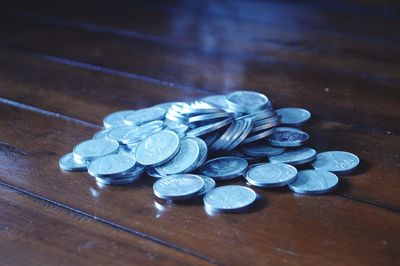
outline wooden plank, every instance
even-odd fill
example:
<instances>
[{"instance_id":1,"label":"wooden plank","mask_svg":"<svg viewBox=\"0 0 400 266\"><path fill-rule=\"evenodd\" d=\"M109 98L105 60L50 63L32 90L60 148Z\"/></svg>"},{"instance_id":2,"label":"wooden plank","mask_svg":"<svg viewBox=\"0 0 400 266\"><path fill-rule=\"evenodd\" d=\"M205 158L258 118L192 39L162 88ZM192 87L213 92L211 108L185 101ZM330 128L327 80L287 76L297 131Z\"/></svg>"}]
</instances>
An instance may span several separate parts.
<instances>
[{"instance_id":1,"label":"wooden plank","mask_svg":"<svg viewBox=\"0 0 400 266\"><path fill-rule=\"evenodd\" d=\"M8 38L3 42L10 47L30 50L40 53L46 53L84 62L90 63L135 73L146 77L148 81L159 81L171 82L178 87L190 87L201 88L214 93L226 92L236 88L252 88L264 92L273 99L276 106L303 106L308 108L319 117L372 127L387 131L400 132L399 123L400 109L397 103L399 92L397 82L377 79L370 79L303 65L242 59L210 54L200 53L189 48L185 49L164 43L157 43L141 40L134 40L127 42L125 38L66 28L57 28L23 23L13 30L20 33L11 35L5 31L1 32ZM26 31L20 31L19 26L23 27ZM56 58L46 58L52 61ZM322 100L324 108L321 108ZM48 36L54 37L49 40Z\"/></svg>"},{"instance_id":2,"label":"wooden plank","mask_svg":"<svg viewBox=\"0 0 400 266\"><path fill-rule=\"evenodd\" d=\"M106 114L117 110L147 107L160 102L180 100L190 100L206 95L200 91L181 91L165 86L155 86L133 79L133 80L87 70L76 69L72 67L39 60L32 57L25 57L9 53L12 57L4 56L0 68L0 90L1 96L19 102L63 114L99 125ZM319 151L343 149L353 152L363 158L363 170L359 173L363 178L349 178L354 186L349 190L344 191L347 196L354 197L391 207L398 208L398 184L395 172L390 172L390 167L398 169L397 161L393 160L385 161L384 165L379 163L383 157L395 158L397 153L400 149L397 143L398 136L393 136L364 130L346 125L325 120L314 119L314 123L306 128L311 134L312 146L316 146ZM375 179L381 176L382 172L386 173L386 177L381 181L377 183ZM76 140L70 144L70 149L80 140ZM370 182L365 182L365 175ZM374 164L372 169L367 165Z\"/></svg>"},{"instance_id":3,"label":"wooden plank","mask_svg":"<svg viewBox=\"0 0 400 266\"><path fill-rule=\"evenodd\" d=\"M123 230L102 223L44 201L36 199L1 185L0 186L0 207L2 214L0 218L0 257L2 265L112 265L123 265L133 263L143 265L212 265L206 261L153 242L123 231Z\"/></svg>"},{"instance_id":4,"label":"wooden plank","mask_svg":"<svg viewBox=\"0 0 400 266\"><path fill-rule=\"evenodd\" d=\"M353 195L367 188L362 195L387 207L383 208L347 199L334 194L319 196L297 196L286 190L256 190L263 198L254 209L247 213L235 215L208 215L199 202L175 205L156 201L152 193L152 180L148 178L128 186L105 187L99 186L85 173L63 173L58 168L58 158L70 150L79 141L89 137L95 130L58 119L1 105L0 133L1 147L0 181L43 196L71 207L135 230L216 260L224 264L252 264L259 265L284 263L334 264L391 265L399 262L400 240L399 189L397 175L400 166L395 158L386 152L397 153L400 149L395 137L383 134L376 139L374 133L362 132L331 123L315 122L309 128L315 144L321 148L331 145L335 148L343 147L360 155L363 161L369 164L367 169L362 166L361 173L343 178L338 192ZM239 179L237 183L245 184Z\"/></svg>"},{"instance_id":5,"label":"wooden plank","mask_svg":"<svg viewBox=\"0 0 400 266\"><path fill-rule=\"evenodd\" d=\"M378 26L380 34L384 28L396 31L396 17L389 20L385 26L381 23L387 18L379 15L376 21L370 19L370 13L367 21L359 16L337 13L330 10L328 14L319 12L314 4L311 12L307 9L305 17L298 18L298 14L304 16L304 12L294 11L299 5L288 5L272 4L272 8L262 8L263 17L268 17L268 13L276 14L270 17L275 20L293 21L289 25L278 26L274 23L256 23L243 20L239 22L234 18L221 19L221 16L195 14L202 8L179 9L174 12L168 12L169 8L159 9L154 9L144 5L137 6L131 3L120 3L114 6L119 11L103 13L104 7L101 3L96 5L95 9L83 8L79 2L79 9L69 1L54 6L50 3L47 8L21 6L15 7L12 14L51 24L67 27L73 27L131 38L146 39L158 42L172 43L177 46L190 46L214 54L225 54L231 57L237 56L288 62L293 62L320 67L333 69L337 71L345 70L357 74L398 80L397 60L400 56L400 51L397 43L390 43L377 39L376 34L368 40L363 36L357 38L353 35L343 35L321 30L309 30L300 28L304 21L315 15L320 21L311 23L315 25L334 25L338 23L344 23L349 27L355 26L354 21L362 21L362 29L369 29L373 26ZM328 17L330 13L334 14L334 21ZM389 32L386 36L399 36ZM214 2L208 8L212 11ZM354 29L359 34L361 29ZM211 39L205 43L204 39ZM300 11L305 8L300 6ZM152 19L157 16L157 20Z\"/></svg>"}]
</instances>

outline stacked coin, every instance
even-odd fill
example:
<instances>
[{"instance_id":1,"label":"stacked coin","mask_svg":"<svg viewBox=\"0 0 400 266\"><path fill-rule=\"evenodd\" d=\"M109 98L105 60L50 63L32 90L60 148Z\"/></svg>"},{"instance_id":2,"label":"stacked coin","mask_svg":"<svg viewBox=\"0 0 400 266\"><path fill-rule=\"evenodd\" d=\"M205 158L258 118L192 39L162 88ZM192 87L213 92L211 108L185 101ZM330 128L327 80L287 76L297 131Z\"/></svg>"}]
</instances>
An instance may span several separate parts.
<instances>
[{"instance_id":1,"label":"stacked coin","mask_svg":"<svg viewBox=\"0 0 400 266\"><path fill-rule=\"evenodd\" d=\"M301 147L310 137L307 133L295 127L303 124L311 118L310 112L300 108L286 108L274 110L270 101L265 95L250 91L237 91L226 95L214 95L192 102L170 102L139 110L124 110L107 115L103 121L104 129L96 133L91 140L84 141L75 146L72 152L61 157L59 161L60 168L67 171L87 171L101 185L118 185L131 183L139 179L143 173L158 179L154 184L153 189L155 196L164 200L180 201L204 197L203 201L207 210L232 212L242 210L254 203L257 197L256 193L248 187L227 185L215 188L215 181L225 181L244 176L250 185L261 187L276 187L288 185L296 193L315 194L327 192L334 188L339 181L334 173L346 173L354 169L360 161L356 156L346 152L325 152L318 154L313 148ZM298 171L294 166L311 163L315 170ZM269 162L249 165L251 161L262 161L268 158Z\"/></svg>"}]
</instances>

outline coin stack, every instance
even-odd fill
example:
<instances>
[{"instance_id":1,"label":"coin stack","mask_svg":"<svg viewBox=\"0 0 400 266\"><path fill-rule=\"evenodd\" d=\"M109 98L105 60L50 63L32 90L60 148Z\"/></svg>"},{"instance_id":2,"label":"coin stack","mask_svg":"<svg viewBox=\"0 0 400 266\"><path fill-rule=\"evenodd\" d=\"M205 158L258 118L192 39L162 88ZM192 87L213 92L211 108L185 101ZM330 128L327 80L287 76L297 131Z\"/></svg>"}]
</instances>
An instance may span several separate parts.
<instances>
[{"instance_id":1,"label":"coin stack","mask_svg":"<svg viewBox=\"0 0 400 266\"><path fill-rule=\"evenodd\" d=\"M327 192L335 188L339 180L334 173L346 173L354 169L359 163L358 157L348 152L336 151L317 153L313 148L301 147L309 138L309 134L295 127L305 124L312 116L307 110L299 108L285 108L274 110L269 99L261 93L250 91L237 91L226 95L213 95L190 103L184 102L165 103L139 110L126 110L113 113L105 117L103 121L104 129L96 133L91 140L84 141L75 146L72 152L61 157L59 161L60 168L67 171L87 171L99 183L105 185L119 185L131 183L141 178L144 173L158 179L154 184L153 189L155 196L161 199L174 201L193 199L201 197L207 210L228 212L246 209L256 201L257 195L250 187L236 185L226 185L215 188L216 181L230 180L244 175L249 185L260 187L278 187L288 185L293 192L305 194L319 194ZM315 169L299 171L294 166L309 164ZM253 164L249 166L249 162L259 162L266 159L270 162Z\"/></svg>"}]
</instances>

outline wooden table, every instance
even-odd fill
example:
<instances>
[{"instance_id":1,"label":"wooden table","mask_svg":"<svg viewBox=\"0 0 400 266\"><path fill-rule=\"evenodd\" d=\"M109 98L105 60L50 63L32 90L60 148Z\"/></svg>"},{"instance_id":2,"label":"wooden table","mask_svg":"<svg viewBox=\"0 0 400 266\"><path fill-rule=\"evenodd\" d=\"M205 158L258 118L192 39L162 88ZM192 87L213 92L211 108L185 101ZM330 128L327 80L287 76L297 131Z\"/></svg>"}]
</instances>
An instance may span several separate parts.
<instances>
[{"instance_id":1,"label":"wooden table","mask_svg":"<svg viewBox=\"0 0 400 266\"><path fill-rule=\"evenodd\" d=\"M365 0L304 2L292 1L150 1L135 3L128 1L53 1L46 3L40 0L22 4L17 2L1 9L0 42L0 260L2 265L109 265L113 264L212 265L400 265L400 31L399 2ZM128 186L98 186L88 174L62 172L57 164L60 156L71 151L75 144L92 136L101 126L102 119L106 114L123 109L135 109L169 101L189 101L208 95L226 93L241 87L266 93L276 107L299 106L312 111L313 119L304 129L312 136L308 145L319 150L344 150L358 154L362 163L354 174L340 176L340 186L330 194L318 196L302 196L291 193L288 189L254 189L264 198L246 213L208 215L201 202L173 204L155 200L151 186L154 181L149 177ZM245 184L244 179L229 183Z\"/></svg>"}]
</instances>

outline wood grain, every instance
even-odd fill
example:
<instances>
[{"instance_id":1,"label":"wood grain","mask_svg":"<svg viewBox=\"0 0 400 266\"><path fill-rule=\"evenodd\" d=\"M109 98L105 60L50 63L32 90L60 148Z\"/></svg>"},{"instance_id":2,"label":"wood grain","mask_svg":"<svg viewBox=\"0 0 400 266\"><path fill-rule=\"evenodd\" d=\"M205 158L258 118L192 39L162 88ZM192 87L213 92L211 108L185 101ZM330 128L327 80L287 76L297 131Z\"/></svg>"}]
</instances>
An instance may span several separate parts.
<instances>
[{"instance_id":1,"label":"wood grain","mask_svg":"<svg viewBox=\"0 0 400 266\"><path fill-rule=\"evenodd\" d=\"M248 213L236 215L211 215L204 211L201 203L183 204L167 204L155 200L151 187L153 182L149 177L129 186L105 187L99 186L85 173L64 173L59 170L57 163L59 156L71 150L76 143L90 136L95 130L83 126L2 105L1 109L2 147L2 161L0 181L38 194L71 207L158 238L224 264L230 264L243 262L255 264L297 262L316 264L326 264L338 262L342 264L368 264L373 265L392 264L399 261L399 237L398 186L382 185L385 179L397 178L395 172L387 166L371 163L366 173L364 166L360 174L343 178L336 195L314 196L297 196L286 190L257 190L263 198L253 210ZM316 128L329 138L321 140L317 136L315 144L322 147L328 143L337 145L347 139L348 143L341 143L354 153L352 148L363 144L361 135L356 146L351 146L355 136L343 137L348 131L333 124L316 123L308 129ZM389 207L366 204L339 196L344 192L349 195L367 187L369 191L367 200L374 200ZM370 150L360 155L364 162L380 161L376 157L376 145L369 145ZM387 141L391 151L398 151L393 142ZM386 191L377 197L379 184L383 186ZM389 136L385 135L378 140L380 144ZM368 137L364 135L364 141L371 141L373 136ZM389 161L388 165L399 167L399 165ZM380 175L386 176L378 182ZM240 179L238 183L245 184ZM390 202L382 201L388 198Z\"/></svg>"},{"instance_id":2,"label":"wood grain","mask_svg":"<svg viewBox=\"0 0 400 266\"><path fill-rule=\"evenodd\" d=\"M2 265L123 265L128 264L145 265L180 265L184 264L201 265L211 265L206 261L133 235L115 227L101 223L92 219L45 201L40 200L0 185L0 207L2 214L0 218L0 257Z\"/></svg>"},{"instance_id":3,"label":"wood grain","mask_svg":"<svg viewBox=\"0 0 400 266\"><path fill-rule=\"evenodd\" d=\"M41 54L48 54L62 58L46 57L46 59L71 64L64 58L136 74L150 81L172 83L178 88L204 89L211 93L225 92L239 88L250 88L267 93L273 99L277 106L306 106L316 115L322 118L366 126L396 133L400 132L398 125L400 110L397 103L398 93L398 80L376 78L367 74L360 74L325 67L303 64L293 60L289 62L264 59L242 57L209 53L188 47L181 47L171 44L138 39L129 39L122 37L67 27L57 27L23 20L14 22L14 28L0 31L8 38L2 43L9 47L31 51ZM397 73L399 66L395 64L392 73ZM358 104L351 104L356 98ZM322 101L325 108L320 108ZM372 66L377 67L375 60Z\"/></svg>"}]
</instances>

